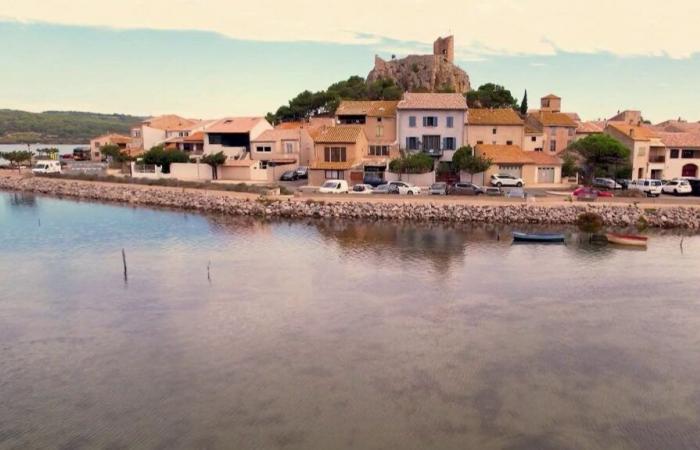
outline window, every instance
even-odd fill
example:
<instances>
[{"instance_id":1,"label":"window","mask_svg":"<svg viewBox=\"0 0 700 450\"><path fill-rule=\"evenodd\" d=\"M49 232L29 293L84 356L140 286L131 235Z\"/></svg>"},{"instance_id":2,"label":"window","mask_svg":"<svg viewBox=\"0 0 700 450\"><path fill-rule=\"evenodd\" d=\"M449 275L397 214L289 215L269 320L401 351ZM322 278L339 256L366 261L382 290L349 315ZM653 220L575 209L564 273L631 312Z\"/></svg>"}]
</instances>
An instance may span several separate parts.
<instances>
[{"instance_id":1,"label":"window","mask_svg":"<svg viewBox=\"0 0 700 450\"><path fill-rule=\"evenodd\" d=\"M477 145L483 145L484 142L480 140L478 142L477 140Z\"/></svg>"},{"instance_id":2,"label":"window","mask_svg":"<svg viewBox=\"0 0 700 450\"><path fill-rule=\"evenodd\" d=\"M556 140L551 140L550 143L550 151L552 152L556 152L557 148L557 144Z\"/></svg>"},{"instance_id":3,"label":"window","mask_svg":"<svg viewBox=\"0 0 700 450\"><path fill-rule=\"evenodd\" d=\"M569 128L568 131L568 135L570 136L574 136L575 134L575 128Z\"/></svg>"},{"instance_id":4,"label":"window","mask_svg":"<svg viewBox=\"0 0 700 450\"><path fill-rule=\"evenodd\" d=\"M325 147L324 152L324 161L329 162L347 162L346 155L346 147Z\"/></svg>"},{"instance_id":5,"label":"window","mask_svg":"<svg viewBox=\"0 0 700 450\"><path fill-rule=\"evenodd\" d=\"M493 128L492 130L492 134L495 135L497 134L497 128Z\"/></svg>"},{"instance_id":6,"label":"window","mask_svg":"<svg viewBox=\"0 0 700 450\"><path fill-rule=\"evenodd\" d=\"M679 157L679 153L680 153L679 149L672 149L670 152L670 158L673 159L678 159Z\"/></svg>"},{"instance_id":7,"label":"window","mask_svg":"<svg viewBox=\"0 0 700 450\"><path fill-rule=\"evenodd\" d=\"M645 156L646 154L646 147L640 147L638 150L638 155L641 156Z\"/></svg>"},{"instance_id":8,"label":"window","mask_svg":"<svg viewBox=\"0 0 700 450\"><path fill-rule=\"evenodd\" d=\"M444 150L455 150L456 146L456 139L453 137L445 137L443 141L443 146Z\"/></svg>"},{"instance_id":9,"label":"window","mask_svg":"<svg viewBox=\"0 0 700 450\"><path fill-rule=\"evenodd\" d=\"M381 123L382 121L382 117L377 117L377 122Z\"/></svg>"},{"instance_id":10,"label":"window","mask_svg":"<svg viewBox=\"0 0 700 450\"><path fill-rule=\"evenodd\" d=\"M417 150L419 147L418 138L414 137L408 137L407 139L406 146L408 150Z\"/></svg>"},{"instance_id":11,"label":"window","mask_svg":"<svg viewBox=\"0 0 700 450\"><path fill-rule=\"evenodd\" d=\"M681 158L684 159L691 159L695 157L694 155L694 151L692 150L682 150L681 154Z\"/></svg>"},{"instance_id":12,"label":"window","mask_svg":"<svg viewBox=\"0 0 700 450\"><path fill-rule=\"evenodd\" d=\"M372 156L388 156L389 154L389 146L379 146L373 145L369 147L369 155Z\"/></svg>"},{"instance_id":13,"label":"window","mask_svg":"<svg viewBox=\"0 0 700 450\"><path fill-rule=\"evenodd\" d=\"M376 137L382 137L383 135L383 127L382 125L378 125L376 128Z\"/></svg>"},{"instance_id":14,"label":"window","mask_svg":"<svg viewBox=\"0 0 700 450\"><path fill-rule=\"evenodd\" d=\"M510 140L506 142L506 145L512 146L513 145L513 141L511 140Z\"/></svg>"},{"instance_id":15,"label":"window","mask_svg":"<svg viewBox=\"0 0 700 450\"><path fill-rule=\"evenodd\" d=\"M271 147L269 146L256 146L256 152L271 152Z\"/></svg>"},{"instance_id":16,"label":"window","mask_svg":"<svg viewBox=\"0 0 700 450\"><path fill-rule=\"evenodd\" d=\"M450 116L446 118L446 124L447 128L453 128L454 126L454 118L451 116Z\"/></svg>"},{"instance_id":17,"label":"window","mask_svg":"<svg viewBox=\"0 0 700 450\"><path fill-rule=\"evenodd\" d=\"M532 136L531 138L531 142L536 142L537 139L536 136Z\"/></svg>"},{"instance_id":18,"label":"window","mask_svg":"<svg viewBox=\"0 0 700 450\"><path fill-rule=\"evenodd\" d=\"M222 136L219 134L210 134L209 137L209 144L214 145L221 145L222 143Z\"/></svg>"},{"instance_id":19,"label":"window","mask_svg":"<svg viewBox=\"0 0 700 450\"><path fill-rule=\"evenodd\" d=\"M438 125L438 118L433 116L427 116L423 117L423 126L426 127L437 127Z\"/></svg>"},{"instance_id":20,"label":"window","mask_svg":"<svg viewBox=\"0 0 700 450\"><path fill-rule=\"evenodd\" d=\"M414 116L409 116L409 127L414 128L416 127L416 117Z\"/></svg>"},{"instance_id":21,"label":"window","mask_svg":"<svg viewBox=\"0 0 700 450\"><path fill-rule=\"evenodd\" d=\"M288 143L285 143L285 152L288 153L293 153L294 151L294 143L290 142L286 142Z\"/></svg>"},{"instance_id":22,"label":"window","mask_svg":"<svg viewBox=\"0 0 700 450\"><path fill-rule=\"evenodd\" d=\"M541 152L544 150L541 148L535 148L534 151L537 152Z\"/></svg>"},{"instance_id":23,"label":"window","mask_svg":"<svg viewBox=\"0 0 700 450\"><path fill-rule=\"evenodd\" d=\"M326 170L324 174L325 179L343 179L344 177L344 172L342 171L330 170Z\"/></svg>"}]
</instances>

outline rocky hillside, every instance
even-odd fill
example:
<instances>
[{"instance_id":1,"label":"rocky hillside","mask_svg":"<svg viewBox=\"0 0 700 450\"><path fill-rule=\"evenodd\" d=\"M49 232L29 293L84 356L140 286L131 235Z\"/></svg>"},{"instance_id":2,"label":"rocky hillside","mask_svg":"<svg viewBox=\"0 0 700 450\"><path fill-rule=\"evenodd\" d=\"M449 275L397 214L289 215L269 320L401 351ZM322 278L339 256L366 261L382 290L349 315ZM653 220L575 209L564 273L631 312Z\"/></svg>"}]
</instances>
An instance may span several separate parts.
<instances>
[{"instance_id":1,"label":"rocky hillside","mask_svg":"<svg viewBox=\"0 0 700 450\"><path fill-rule=\"evenodd\" d=\"M375 66L366 79L369 83L382 78L392 79L406 91L417 91L432 92L448 90L456 92L465 93L470 90L470 79L466 72L443 57L438 55L411 55L404 58L387 61L375 56Z\"/></svg>"}]
</instances>

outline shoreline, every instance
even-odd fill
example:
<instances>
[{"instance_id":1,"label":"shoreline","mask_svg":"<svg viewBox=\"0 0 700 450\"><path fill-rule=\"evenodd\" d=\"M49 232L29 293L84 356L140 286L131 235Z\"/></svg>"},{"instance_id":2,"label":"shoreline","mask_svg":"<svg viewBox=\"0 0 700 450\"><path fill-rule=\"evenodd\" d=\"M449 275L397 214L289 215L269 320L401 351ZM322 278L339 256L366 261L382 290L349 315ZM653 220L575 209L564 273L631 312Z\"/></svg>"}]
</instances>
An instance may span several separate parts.
<instances>
[{"instance_id":1,"label":"shoreline","mask_svg":"<svg viewBox=\"0 0 700 450\"><path fill-rule=\"evenodd\" d=\"M537 225L574 225L579 214L592 211L602 215L605 225L621 228L633 226L643 217L651 228L700 230L700 208L696 206L685 206L636 203L573 203L565 201L550 201L538 203L526 203L521 200L382 196L383 197L345 196L339 197L316 195L295 197L289 196L262 197L257 194L210 190L49 178L0 173L0 190L28 192L56 197L121 203L136 206L148 206L239 216L286 218L326 218L405 221L427 223L481 223Z\"/></svg>"}]
</instances>

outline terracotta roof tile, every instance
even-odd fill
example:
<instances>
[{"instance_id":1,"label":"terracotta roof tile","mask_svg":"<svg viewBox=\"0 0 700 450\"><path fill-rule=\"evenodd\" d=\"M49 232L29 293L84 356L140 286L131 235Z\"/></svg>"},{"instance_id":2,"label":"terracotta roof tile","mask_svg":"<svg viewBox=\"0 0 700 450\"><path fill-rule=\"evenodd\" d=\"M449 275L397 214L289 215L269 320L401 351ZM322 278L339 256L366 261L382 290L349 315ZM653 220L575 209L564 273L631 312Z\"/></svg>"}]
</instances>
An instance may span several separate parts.
<instances>
[{"instance_id":1,"label":"terracotta roof tile","mask_svg":"<svg viewBox=\"0 0 700 450\"><path fill-rule=\"evenodd\" d=\"M687 147L700 148L700 132L656 132L656 134L667 147Z\"/></svg>"},{"instance_id":2,"label":"terracotta roof tile","mask_svg":"<svg viewBox=\"0 0 700 450\"><path fill-rule=\"evenodd\" d=\"M603 127L598 124L599 123L593 122L582 122L578 124L576 132L580 134L594 134L603 132Z\"/></svg>"},{"instance_id":3,"label":"terracotta roof tile","mask_svg":"<svg viewBox=\"0 0 700 450\"><path fill-rule=\"evenodd\" d=\"M249 133L256 125L266 120L262 117L227 117L216 122L210 126L204 131L207 133Z\"/></svg>"},{"instance_id":4,"label":"terracotta roof tile","mask_svg":"<svg viewBox=\"0 0 700 450\"><path fill-rule=\"evenodd\" d=\"M306 133L307 131L301 128L295 129L279 129L267 130L262 133L256 138L251 141L255 142L274 142L284 140L299 140L302 132Z\"/></svg>"},{"instance_id":5,"label":"terracotta roof tile","mask_svg":"<svg viewBox=\"0 0 700 450\"><path fill-rule=\"evenodd\" d=\"M405 93L402 100L398 103L398 110L467 110L468 108L464 95L457 93Z\"/></svg>"},{"instance_id":6,"label":"terracotta roof tile","mask_svg":"<svg viewBox=\"0 0 700 450\"><path fill-rule=\"evenodd\" d=\"M635 141L648 141L659 136L656 131L649 127L628 125L624 123L612 122L607 125L617 132Z\"/></svg>"},{"instance_id":7,"label":"terracotta roof tile","mask_svg":"<svg viewBox=\"0 0 700 450\"><path fill-rule=\"evenodd\" d=\"M473 108L469 110L468 120L468 124L473 125L518 125L522 126L524 122L514 110L509 108L497 109L475 109Z\"/></svg>"},{"instance_id":8,"label":"terracotta roof tile","mask_svg":"<svg viewBox=\"0 0 700 450\"><path fill-rule=\"evenodd\" d=\"M500 145L480 144L482 145L477 145L475 150L477 155L486 157L492 160L493 164L505 164L509 163L514 164L533 164L534 160L528 156L533 152L525 152L518 146Z\"/></svg>"},{"instance_id":9,"label":"terracotta roof tile","mask_svg":"<svg viewBox=\"0 0 700 450\"><path fill-rule=\"evenodd\" d=\"M534 151L530 152L526 152L526 154L529 158L533 160L535 164L540 165L562 165L562 160L558 157L554 155L545 153L546 152L539 152Z\"/></svg>"},{"instance_id":10,"label":"terracotta roof tile","mask_svg":"<svg viewBox=\"0 0 700 450\"><path fill-rule=\"evenodd\" d=\"M562 98L553 94L550 94L542 98L545 99L560 99Z\"/></svg>"},{"instance_id":11,"label":"terracotta roof tile","mask_svg":"<svg viewBox=\"0 0 700 450\"><path fill-rule=\"evenodd\" d=\"M107 141L112 144L126 144L131 142L131 137L119 134L113 133L108 134L104 135L91 139L93 140L102 141Z\"/></svg>"},{"instance_id":12,"label":"terracotta roof tile","mask_svg":"<svg viewBox=\"0 0 700 450\"><path fill-rule=\"evenodd\" d=\"M539 111L531 116L543 126L550 127L578 127L575 121L571 119L571 117L565 113L560 113L545 111Z\"/></svg>"},{"instance_id":13,"label":"terracotta roof tile","mask_svg":"<svg viewBox=\"0 0 700 450\"><path fill-rule=\"evenodd\" d=\"M200 122L196 120L187 119L177 115L164 115L160 116L152 117L143 121L142 124L150 127L167 131L177 131L188 130Z\"/></svg>"},{"instance_id":14,"label":"terracotta roof tile","mask_svg":"<svg viewBox=\"0 0 700 450\"><path fill-rule=\"evenodd\" d=\"M362 126L352 125L340 125L333 127L325 127L320 129L314 139L315 143L355 143L364 132Z\"/></svg>"},{"instance_id":15,"label":"terracotta roof tile","mask_svg":"<svg viewBox=\"0 0 700 450\"><path fill-rule=\"evenodd\" d=\"M398 101L342 101L336 111L336 116L345 115L365 115L371 117L395 117Z\"/></svg>"}]
</instances>

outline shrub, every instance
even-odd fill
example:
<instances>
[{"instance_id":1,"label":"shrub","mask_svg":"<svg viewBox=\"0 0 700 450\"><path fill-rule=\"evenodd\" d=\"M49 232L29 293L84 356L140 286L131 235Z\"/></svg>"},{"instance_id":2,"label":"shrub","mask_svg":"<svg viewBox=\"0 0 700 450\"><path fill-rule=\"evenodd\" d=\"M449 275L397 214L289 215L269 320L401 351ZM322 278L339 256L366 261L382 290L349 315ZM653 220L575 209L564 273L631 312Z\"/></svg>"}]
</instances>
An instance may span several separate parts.
<instances>
[{"instance_id":1,"label":"shrub","mask_svg":"<svg viewBox=\"0 0 700 450\"><path fill-rule=\"evenodd\" d=\"M396 173L419 174L427 173L432 171L434 167L434 162L431 157L423 153L416 153L402 156L393 160L389 164L390 171Z\"/></svg>"},{"instance_id":2,"label":"shrub","mask_svg":"<svg viewBox=\"0 0 700 450\"><path fill-rule=\"evenodd\" d=\"M592 212L586 212L579 215L576 223L580 231L587 233L597 233L603 228L604 224L603 218L599 214Z\"/></svg>"}]
</instances>

